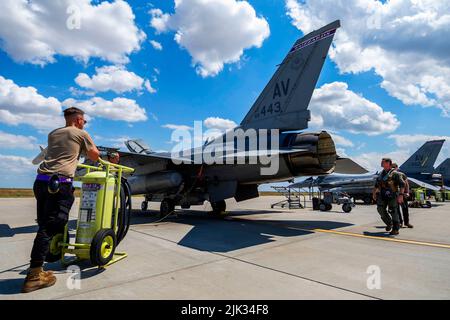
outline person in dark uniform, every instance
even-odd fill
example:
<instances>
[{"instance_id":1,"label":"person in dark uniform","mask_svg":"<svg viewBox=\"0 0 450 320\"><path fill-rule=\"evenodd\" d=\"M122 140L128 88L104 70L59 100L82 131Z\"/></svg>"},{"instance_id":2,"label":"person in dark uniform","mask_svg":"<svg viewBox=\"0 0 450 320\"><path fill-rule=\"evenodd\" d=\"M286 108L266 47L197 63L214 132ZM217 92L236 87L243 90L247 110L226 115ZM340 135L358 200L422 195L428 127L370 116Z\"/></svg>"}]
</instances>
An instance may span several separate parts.
<instances>
[{"instance_id":1,"label":"person in dark uniform","mask_svg":"<svg viewBox=\"0 0 450 320\"><path fill-rule=\"evenodd\" d=\"M400 223L398 205L403 203L404 188L405 184L400 174L396 170L392 168L392 160L389 158L383 158L381 164L383 170L377 178L375 187L373 191L373 198L377 204L377 210L386 226L386 231L390 231L390 235L399 235Z\"/></svg>"},{"instance_id":2,"label":"person in dark uniform","mask_svg":"<svg viewBox=\"0 0 450 320\"><path fill-rule=\"evenodd\" d=\"M70 210L74 201L74 190L72 183L81 153L85 155L92 161L97 161L100 155L98 150L88 133L83 130L86 121L82 110L72 107L64 111L66 126L52 131L48 136L48 145L43 162L39 166L36 179L33 188L34 194L37 201L37 220L39 228L35 238L31 253L30 267L21 291L25 293L55 285L56 278L51 271L43 271L44 260L49 251L49 244L52 237L63 232L68 220Z\"/></svg>"},{"instance_id":3,"label":"person in dark uniform","mask_svg":"<svg viewBox=\"0 0 450 320\"><path fill-rule=\"evenodd\" d=\"M404 226L408 228L413 228L413 224L410 224L409 213L408 201L409 195L409 183L406 175L402 172L398 170L398 166L397 163L393 163L392 166L401 176L405 183L405 190L404 192L403 203L399 205L399 211L400 227Z\"/></svg>"}]
</instances>

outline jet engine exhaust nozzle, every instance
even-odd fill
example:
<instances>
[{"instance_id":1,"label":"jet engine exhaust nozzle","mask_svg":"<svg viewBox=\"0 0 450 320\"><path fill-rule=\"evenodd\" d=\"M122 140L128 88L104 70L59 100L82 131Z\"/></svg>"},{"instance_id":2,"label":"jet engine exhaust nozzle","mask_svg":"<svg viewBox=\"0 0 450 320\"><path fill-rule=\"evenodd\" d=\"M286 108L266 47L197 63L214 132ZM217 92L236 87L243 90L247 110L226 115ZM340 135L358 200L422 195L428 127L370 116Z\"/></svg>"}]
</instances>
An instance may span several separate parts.
<instances>
[{"instance_id":1,"label":"jet engine exhaust nozzle","mask_svg":"<svg viewBox=\"0 0 450 320\"><path fill-rule=\"evenodd\" d=\"M288 162L293 175L296 176L311 176L327 174L333 171L336 165L337 154L334 142L330 135L327 132L323 131L320 133L296 133L290 134L286 140L288 149L289 148L294 150L298 148L299 152L288 155Z\"/></svg>"}]
</instances>

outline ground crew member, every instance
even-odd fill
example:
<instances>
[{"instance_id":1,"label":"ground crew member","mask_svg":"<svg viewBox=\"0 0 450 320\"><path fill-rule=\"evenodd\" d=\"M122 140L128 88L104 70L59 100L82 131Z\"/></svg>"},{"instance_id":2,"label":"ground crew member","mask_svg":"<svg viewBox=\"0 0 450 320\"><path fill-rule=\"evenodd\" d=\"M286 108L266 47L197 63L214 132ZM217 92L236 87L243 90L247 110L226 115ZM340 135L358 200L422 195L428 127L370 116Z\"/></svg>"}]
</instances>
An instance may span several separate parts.
<instances>
[{"instance_id":1,"label":"ground crew member","mask_svg":"<svg viewBox=\"0 0 450 320\"><path fill-rule=\"evenodd\" d=\"M92 161L97 161L99 157L99 151L89 135L83 128L87 121L84 118L84 112L77 108L71 107L64 111L66 126L52 131L48 136L48 146L44 160L38 168L38 174L33 187L34 194L37 201L37 220L39 228L35 238L31 254L30 268L26 277L22 290L24 293L55 285L56 278L51 271L44 272L42 267L46 256L49 251L49 244L52 237L63 232L68 220L70 210L74 201L72 181L75 173L80 155L83 154Z\"/></svg>"},{"instance_id":2,"label":"ground crew member","mask_svg":"<svg viewBox=\"0 0 450 320\"><path fill-rule=\"evenodd\" d=\"M403 201L404 202L399 205L399 212L400 226L404 225L404 226L409 228L413 228L413 225L410 224L409 215L408 199L410 190L409 189L409 183L406 175L402 172L398 170L398 164L393 162L392 166L401 176L405 183L405 189L404 194Z\"/></svg>"},{"instance_id":3,"label":"ground crew member","mask_svg":"<svg viewBox=\"0 0 450 320\"><path fill-rule=\"evenodd\" d=\"M373 191L373 198L377 204L377 210L386 226L386 231L390 231L390 235L398 235L400 226L398 207L403 201L404 189L405 184L400 174L392 168L392 160L389 158L383 158L381 164L383 170L377 178L375 187Z\"/></svg>"}]
</instances>

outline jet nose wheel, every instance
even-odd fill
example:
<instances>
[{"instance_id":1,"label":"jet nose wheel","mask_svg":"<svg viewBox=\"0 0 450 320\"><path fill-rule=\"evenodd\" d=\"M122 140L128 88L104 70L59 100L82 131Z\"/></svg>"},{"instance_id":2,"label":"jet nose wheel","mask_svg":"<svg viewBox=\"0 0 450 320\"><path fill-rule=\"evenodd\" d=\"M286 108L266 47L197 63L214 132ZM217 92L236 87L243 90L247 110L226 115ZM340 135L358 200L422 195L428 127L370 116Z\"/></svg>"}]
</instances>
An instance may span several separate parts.
<instances>
[{"instance_id":1,"label":"jet nose wheel","mask_svg":"<svg viewBox=\"0 0 450 320\"><path fill-rule=\"evenodd\" d=\"M147 211L148 209L148 203L147 201L143 201L141 204L141 210L143 211Z\"/></svg>"}]
</instances>

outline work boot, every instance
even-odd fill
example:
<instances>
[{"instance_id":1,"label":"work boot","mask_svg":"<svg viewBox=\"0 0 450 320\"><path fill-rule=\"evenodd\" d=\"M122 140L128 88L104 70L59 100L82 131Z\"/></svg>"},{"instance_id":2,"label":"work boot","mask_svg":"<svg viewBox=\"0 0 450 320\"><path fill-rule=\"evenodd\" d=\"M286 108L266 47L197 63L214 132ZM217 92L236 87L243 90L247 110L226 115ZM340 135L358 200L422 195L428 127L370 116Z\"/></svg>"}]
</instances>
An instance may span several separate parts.
<instances>
[{"instance_id":1,"label":"work boot","mask_svg":"<svg viewBox=\"0 0 450 320\"><path fill-rule=\"evenodd\" d=\"M408 223L404 225L408 228L414 228L414 226L412 224Z\"/></svg>"},{"instance_id":2,"label":"work boot","mask_svg":"<svg viewBox=\"0 0 450 320\"><path fill-rule=\"evenodd\" d=\"M393 235L399 235L399 231L395 229L394 229L388 234Z\"/></svg>"},{"instance_id":3,"label":"work boot","mask_svg":"<svg viewBox=\"0 0 450 320\"><path fill-rule=\"evenodd\" d=\"M385 229L387 232L391 231L392 229L392 225L387 225Z\"/></svg>"},{"instance_id":4,"label":"work boot","mask_svg":"<svg viewBox=\"0 0 450 320\"><path fill-rule=\"evenodd\" d=\"M56 277L50 272L44 272L41 266L37 268L30 268L27 275L22 288L22 293L27 293L44 288L52 286L56 283Z\"/></svg>"}]
</instances>

